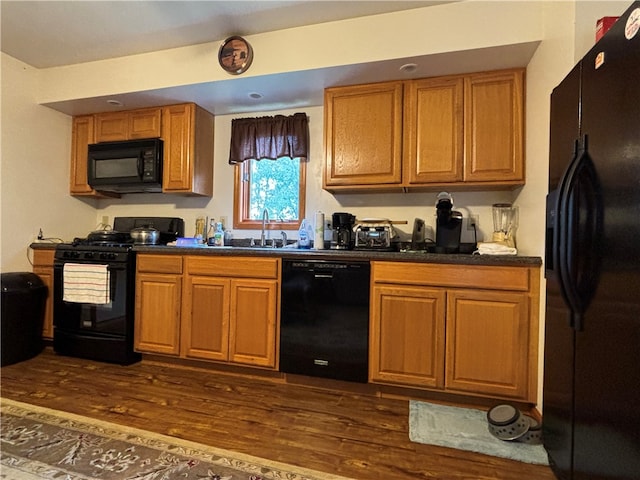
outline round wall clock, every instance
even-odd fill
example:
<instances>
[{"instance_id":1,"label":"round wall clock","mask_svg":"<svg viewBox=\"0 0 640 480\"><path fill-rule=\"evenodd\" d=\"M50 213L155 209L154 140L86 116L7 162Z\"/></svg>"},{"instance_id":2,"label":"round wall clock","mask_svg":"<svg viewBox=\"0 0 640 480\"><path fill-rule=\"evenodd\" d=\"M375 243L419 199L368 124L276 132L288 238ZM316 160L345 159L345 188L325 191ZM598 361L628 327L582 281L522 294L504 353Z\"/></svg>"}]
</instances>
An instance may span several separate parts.
<instances>
[{"instance_id":1,"label":"round wall clock","mask_svg":"<svg viewBox=\"0 0 640 480\"><path fill-rule=\"evenodd\" d=\"M250 66L253 59L253 50L249 43L243 38L239 36L231 36L224 41L219 49L218 58L219 63L222 68L229 73L235 75L244 73Z\"/></svg>"}]
</instances>

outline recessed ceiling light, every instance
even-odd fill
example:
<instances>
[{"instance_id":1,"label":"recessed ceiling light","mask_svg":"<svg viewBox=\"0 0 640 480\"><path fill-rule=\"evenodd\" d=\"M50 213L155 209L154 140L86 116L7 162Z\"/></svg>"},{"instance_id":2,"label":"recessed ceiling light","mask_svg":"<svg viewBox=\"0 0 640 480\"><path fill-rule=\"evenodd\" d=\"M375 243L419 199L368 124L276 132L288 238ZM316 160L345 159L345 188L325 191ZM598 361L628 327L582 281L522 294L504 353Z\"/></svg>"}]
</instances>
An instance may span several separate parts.
<instances>
[{"instance_id":1,"label":"recessed ceiling light","mask_svg":"<svg viewBox=\"0 0 640 480\"><path fill-rule=\"evenodd\" d=\"M255 99L259 99L263 97L264 96L260 93L256 92L252 92L247 95L251 98Z\"/></svg>"},{"instance_id":2,"label":"recessed ceiling light","mask_svg":"<svg viewBox=\"0 0 640 480\"><path fill-rule=\"evenodd\" d=\"M123 106L123 103L117 100L113 99L109 99L106 101L109 105L116 106Z\"/></svg>"},{"instance_id":3,"label":"recessed ceiling light","mask_svg":"<svg viewBox=\"0 0 640 480\"><path fill-rule=\"evenodd\" d=\"M402 65L399 69L401 72L406 73L411 73L415 72L418 66L417 64L413 63L409 63Z\"/></svg>"}]
</instances>

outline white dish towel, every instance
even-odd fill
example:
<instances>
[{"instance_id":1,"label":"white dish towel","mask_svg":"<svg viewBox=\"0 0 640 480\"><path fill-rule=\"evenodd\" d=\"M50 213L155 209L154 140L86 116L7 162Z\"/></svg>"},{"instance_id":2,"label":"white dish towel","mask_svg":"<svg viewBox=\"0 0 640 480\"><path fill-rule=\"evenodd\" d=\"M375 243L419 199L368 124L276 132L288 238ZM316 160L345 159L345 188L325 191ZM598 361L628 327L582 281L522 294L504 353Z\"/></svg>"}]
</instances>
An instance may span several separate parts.
<instances>
[{"instance_id":1,"label":"white dish towel","mask_svg":"<svg viewBox=\"0 0 640 480\"><path fill-rule=\"evenodd\" d=\"M486 242L484 243L480 242L477 244L477 248L476 252L482 255L517 255L517 249L512 247L497 243Z\"/></svg>"},{"instance_id":2,"label":"white dish towel","mask_svg":"<svg viewBox=\"0 0 640 480\"><path fill-rule=\"evenodd\" d=\"M63 273L63 300L69 302L77 303L106 304L110 302L110 273L107 265L95 264L85 264L65 263Z\"/></svg>"}]
</instances>

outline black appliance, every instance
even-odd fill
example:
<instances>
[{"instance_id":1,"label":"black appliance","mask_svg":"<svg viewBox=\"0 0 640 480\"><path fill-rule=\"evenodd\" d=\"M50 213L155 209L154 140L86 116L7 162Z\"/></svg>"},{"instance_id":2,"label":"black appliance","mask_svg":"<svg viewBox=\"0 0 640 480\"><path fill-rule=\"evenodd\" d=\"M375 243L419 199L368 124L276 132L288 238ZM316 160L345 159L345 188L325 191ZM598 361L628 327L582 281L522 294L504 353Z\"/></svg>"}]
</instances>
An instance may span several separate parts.
<instances>
[{"instance_id":1,"label":"black appliance","mask_svg":"<svg viewBox=\"0 0 640 480\"><path fill-rule=\"evenodd\" d=\"M140 360L140 355L133 350L135 287L135 254L132 250L133 244L129 231L139 225L152 225L160 231L161 243L166 243L184 235L184 220L177 218L161 218L115 217L113 230L92 231L86 238L77 238L71 243L58 244L54 256L54 351L59 354L122 364L130 364Z\"/></svg>"},{"instance_id":2,"label":"black appliance","mask_svg":"<svg viewBox=\"0 0 640 480\"><path fill-rule=\"evenodd\" d=\"M100 191L123 193L162 192L163 140L157 139L151 139L97 143L88 146L88 182L91 187Z\"/></svg>"},{"instance_id":3,"label":"black appliance","mask_svg":"<svg viewBox=\"0 0 640 480\"><path fill-rule=\"evenodd\" d=\"M640 479L640 410L636 406L640 396L640 253L638 246L640 210L640 54L640 2L635 2L553 91L551 98L550 158L546 235L545 274L547 278L543 407L543 441L557 478L572 480L601 479Z\"/></svg>"},{"instance_id":4,"label":"black appliance","mask_svg":"<svg viewBox=\"0 0 640 480\"><path fill-rule=\"evenodd\" d=\"M0 366L5 366L20 362L37 356L44 348L42 334L48 291L47 287L39 276L30 272L1 272L0 277L1 294L0 309Z\"/></svg>"},{"instance_id":5,"label":"black appliance","mask_svg":"<svg viewBox=\"0 0 640 480\"><path fill-rule=\"evenodd\" d=\"M369 286L370 270L369 262L355 261L335 261L283 259L280 342L280 371L289 373L366 383L368 379Z\"/></svg>"},{"instance_id":6,"label":"black appliance","mask_svg":"<svg viewBox=\"0 0 640 480\"><path fill-rule=\"evenodd\" d=\"M436 253L458 253L460 249L460 245L462 221L462 213L453 210L453 197L446 192L442 192L437 196L436 205L436 238L435 249Z\"/></svg>"},{"instance_id":7,"label":"black appliance","mask_svg":"<svg viewBox=\"0 0 640 480\"><path fill-rule=\"evenodd\" d=\"M330 246L331 249L347 250L353 248L354 241L353 234L353 230L355 222L355 216L351 214L342 212L337 212L332 214L332 219L333 237Z\"/></svg>"}]
</instances>

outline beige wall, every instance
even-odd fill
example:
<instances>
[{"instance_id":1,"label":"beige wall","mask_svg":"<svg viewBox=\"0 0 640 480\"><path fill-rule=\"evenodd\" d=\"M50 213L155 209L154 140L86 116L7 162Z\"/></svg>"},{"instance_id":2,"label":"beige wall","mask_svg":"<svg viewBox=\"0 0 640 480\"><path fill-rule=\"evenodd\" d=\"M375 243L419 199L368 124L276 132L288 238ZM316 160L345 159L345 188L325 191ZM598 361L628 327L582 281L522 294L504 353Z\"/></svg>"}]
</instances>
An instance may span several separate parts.
<instances>
[{"instance_id":1,"label":"beige wall","mask_svg":"<svg viewBox=\"0 0 640 480\"><path fill-rule=\"evenodd\" d=\"M18 271L30 271L28 246L41 228L47 237L54 236L70 239L94 227L96 215L95 205L70 197L68 193L71 120L68 116L39 105L36 97L38 72L31 67L3 53L1 67L1 188L0 206L1 210L0 254L1 272Z\"/></svg>"}]
</instances>

